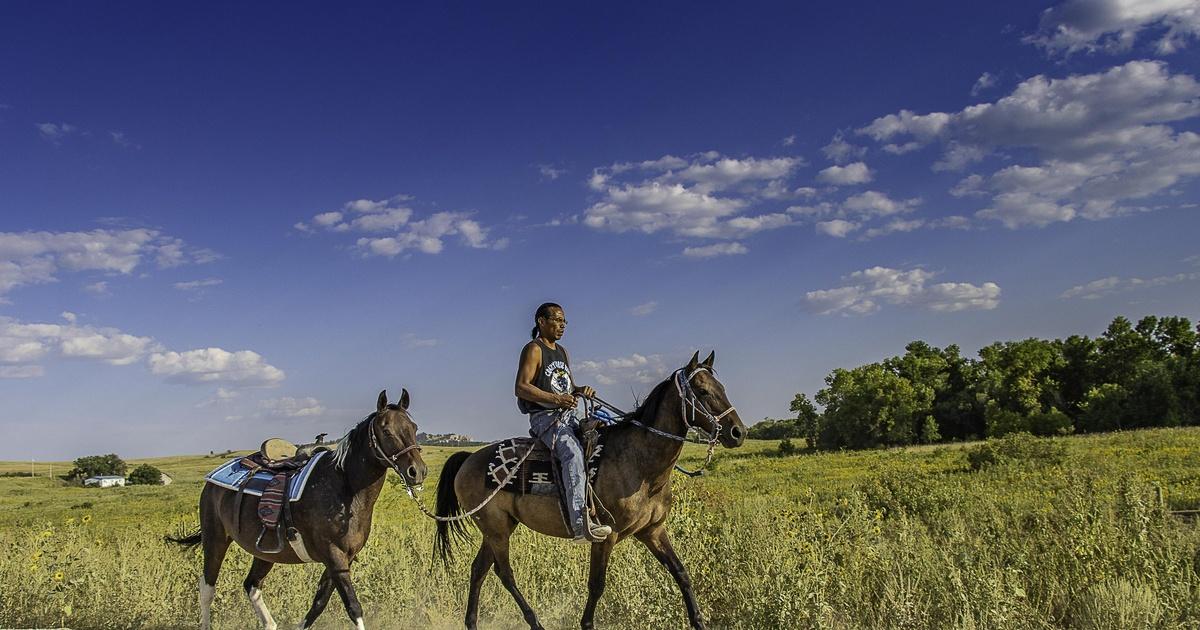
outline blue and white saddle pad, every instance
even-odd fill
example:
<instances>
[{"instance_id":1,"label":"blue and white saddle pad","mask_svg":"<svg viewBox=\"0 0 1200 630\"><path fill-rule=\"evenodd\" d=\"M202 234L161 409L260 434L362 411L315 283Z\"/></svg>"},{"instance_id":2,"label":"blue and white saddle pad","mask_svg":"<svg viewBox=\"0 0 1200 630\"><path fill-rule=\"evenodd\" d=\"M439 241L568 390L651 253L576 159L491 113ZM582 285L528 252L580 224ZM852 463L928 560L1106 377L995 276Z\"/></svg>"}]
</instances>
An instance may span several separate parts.
<instances>
[{"instance_id":1,"label":"blue and white saddle pad","mask_svg":"<svg viewBox=\"0 0 1200 630\"><path fill-rule=\"evenodd\" d=\"M238 457L231 460L209 473L205 478L206 482L231 490L238 490L251 470L241 465L242 457ZM318 461L329 452L325 450L316 451L305 465L291 478L288 487L288 495L289 501L297 501L301 498L307 482ZM261 496L264 487L273 477L275 473L261 468L246 485L244 493L251 496Z\"/></svg>"}]
</instances>

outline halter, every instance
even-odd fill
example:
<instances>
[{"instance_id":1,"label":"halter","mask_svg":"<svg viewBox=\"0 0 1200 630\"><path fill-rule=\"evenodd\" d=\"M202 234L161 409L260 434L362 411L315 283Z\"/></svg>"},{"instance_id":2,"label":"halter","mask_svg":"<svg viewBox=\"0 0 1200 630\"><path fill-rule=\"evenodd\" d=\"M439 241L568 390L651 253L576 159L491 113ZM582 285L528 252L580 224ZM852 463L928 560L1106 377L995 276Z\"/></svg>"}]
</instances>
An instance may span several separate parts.
<instances>
[{"instance_id":1,"label":"halter","mask_svg":"<svg viewBox=\"0 0 1200 630\"><path fill-rule=\"evenodd\" d=\"M422 448L415 443L401 449L390 456L385 453L375 435L375 422L382 414L377 413L375 418L373 418L368 427L368 439L372 452L376 458L392 469L405 480L405 474L401 469L396 461L401 456L415 450L419 452Z\"/></svg>"}]
</instances>

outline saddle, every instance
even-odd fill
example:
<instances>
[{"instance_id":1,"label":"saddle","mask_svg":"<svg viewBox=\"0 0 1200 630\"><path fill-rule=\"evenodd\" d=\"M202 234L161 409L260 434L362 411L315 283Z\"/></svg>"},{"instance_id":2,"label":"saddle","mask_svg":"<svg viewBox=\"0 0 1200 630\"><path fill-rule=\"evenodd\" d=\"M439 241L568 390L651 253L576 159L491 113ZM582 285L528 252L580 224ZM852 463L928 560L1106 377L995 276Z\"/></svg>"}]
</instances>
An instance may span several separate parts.
<instances>
[{"instance_id":1,"label":"saddle","mask_svg":"<svg viewBox=\"0 0 1200 630\"><path fill-rule=\"evenodd\" d=\"M492 454L485 477L485 486L489 488L501 488L507 492L558 497L560 510L568 530L572 527L567 521L566 498L564 494L560 468L556 459L549 449L539 438L521 436L500 441L488 447ZM596 519L596 504L592 484L600 466L600 456L603 446L598 428L602 423L592 419L582 421L576 435L582 446L585 465L588 517Z\"/></svg>"},{"instance_id":2,"label":"saddle","mask_svg":"<svg viewBox=\"0 0 1200 630\"><path fill-rule=\"evenodd\" d=\"M313 449L302 450L288 441L278 438L270 438L262 443L258 452L241 458L239 464L249 472L237 488L238 492L235 507L236 518L240 518L242 497L256 477L261 479L260 472L266 472L271 475L260 490L257 514L263 526L255 542L256 550L265 553L278 553L284 548L284 539L279 530L281 522L288 541L296 541L299 532L293 527L286 526L291 519L290 508L289 485L298 472L304 469L312 457ZM275 548L264 548L262 542L269 533L275 535Z\"/></svg>"}]
</instances>

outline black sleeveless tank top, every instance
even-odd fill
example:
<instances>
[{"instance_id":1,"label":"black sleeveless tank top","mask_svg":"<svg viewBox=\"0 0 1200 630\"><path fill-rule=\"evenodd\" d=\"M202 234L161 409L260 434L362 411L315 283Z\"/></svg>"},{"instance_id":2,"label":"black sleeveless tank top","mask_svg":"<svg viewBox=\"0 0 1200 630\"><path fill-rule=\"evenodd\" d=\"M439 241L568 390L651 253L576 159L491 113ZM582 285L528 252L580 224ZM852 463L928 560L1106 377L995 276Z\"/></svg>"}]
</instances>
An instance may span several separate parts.
<instances>
[{"instance_id":1,"label":"black sleeveless tank top","mask_svg":"<svg viewBox=\"0 0 1200 630\"><path fill-rule=\"evenodd\" d=\"M533 382L535 386L542 390L556 394L569 394L573 392L574 385L566 353L560 344L551 349L538 339L533 341L538 344L541 351L541 364ZM544 405L518 398L517 403L521 413L530 414L544 410L555 409L556 407Z\"/></svg>"}]
</instances>

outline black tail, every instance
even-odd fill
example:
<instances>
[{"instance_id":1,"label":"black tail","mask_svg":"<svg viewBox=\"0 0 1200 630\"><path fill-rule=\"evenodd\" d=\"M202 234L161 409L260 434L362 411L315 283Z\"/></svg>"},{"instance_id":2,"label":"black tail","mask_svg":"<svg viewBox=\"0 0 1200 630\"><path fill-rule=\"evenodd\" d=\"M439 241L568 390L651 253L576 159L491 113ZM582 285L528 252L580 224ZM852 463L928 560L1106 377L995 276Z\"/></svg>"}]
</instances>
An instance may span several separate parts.
<instances>
[{"instance_id":1,"label":"black tail","mask_svg":"<svg viewBox=\"0 0 1200 630\"><path fill-rule=\"evenodd\" d=\"M198 530L194 533L182 538L177 538L169 536L164 537L164 541L175 543L189 549L199 545L202 541L202 530Z\"/></svg>"},{"instance_id":2,"label":"black tail","mask_svg":"<svg viewBox=\"0 0 1200 630\"><path fill-rule=\"evenodd\" d=\"M435 513L441 517L451 517L463 513L454 488L455 478L466 460L473 453L461 451L450 455L441 472L438 484ZM454 543L467 540L468 536L463 520L449 522L445 521L437 521L434 545L435 554L441 557L443 564L448 565L453 553Z\"/></svg>"}]
</instances>

